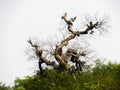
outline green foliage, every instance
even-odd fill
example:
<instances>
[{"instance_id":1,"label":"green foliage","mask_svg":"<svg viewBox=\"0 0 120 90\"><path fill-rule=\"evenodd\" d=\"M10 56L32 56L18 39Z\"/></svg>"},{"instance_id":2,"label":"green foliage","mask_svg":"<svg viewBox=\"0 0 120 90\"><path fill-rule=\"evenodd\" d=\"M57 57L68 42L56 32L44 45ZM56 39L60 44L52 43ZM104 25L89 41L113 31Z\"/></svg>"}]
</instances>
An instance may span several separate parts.
<instances>
[{"instance_id":1,"label":"green foliage","mask_svg":"<svg viewBox=\"0 0 120 90\"><path fill-rule=\"evenodd\" d=\"M120 64L113 64L111 63L105 64L99 60L97 60L96 63L95 67L90 71L92 72L86 70L85 72L72 74L66 72L62 72L62 73L55 70L50 70L46 69L46 74L44 75L39 75L37 74L32 76L28 76L23 79L17 78L15 81L15 83L14 90L120 90Z\"/></svg>"},{"instance_id":2,"label":"green foliage","mask_svg":"<svg viewBox=\"0 0 120 90\"><path fill-rule=\"evenodd\" d=\"M21 87L17 87L16 90L26 90L24 87L20 86Z\"/></svg>"},{"instance_id":3,"label":"green foliage","mask_svg":"<svg viewBox=\"0 0 120 90\"><path fill-rule=\"evenodd\" d=\"M12 88L8 86L7 87L4 83L0 82L0 90L12 90Z\"/></svg>"},{"instance_id":4,"label":"green foliage","mask_svg":"<svg viewBox=\"0 0 120 90\"><path fill-rule=\"evenodd\" d=\"M6 88L5 84L0 83L0 90L7 90L7 86Z\"/></svg>"}]
</instances>

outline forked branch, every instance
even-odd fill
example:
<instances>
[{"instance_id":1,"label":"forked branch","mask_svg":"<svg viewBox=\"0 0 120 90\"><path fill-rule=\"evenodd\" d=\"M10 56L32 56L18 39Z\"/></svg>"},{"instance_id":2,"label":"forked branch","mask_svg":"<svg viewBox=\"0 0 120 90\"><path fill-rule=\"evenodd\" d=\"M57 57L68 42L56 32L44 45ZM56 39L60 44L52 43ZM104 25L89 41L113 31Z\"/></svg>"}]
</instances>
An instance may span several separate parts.
<instances>
[{"instance_id":1,"label":"forked branch","mask_svg":"<svg viewBox=\"0 0 120 90\"><path fill-rule=\"evenodd\" d=\"M69 18L68 20L67 13L66 13L60 18L62 19L66 22L68 31L71 33L70 35L61 41L59 45L56 45L54 53L54 56L56 60L58 63L58 65L54 62L49 61L49 60L44 57L43 58L43 54L42 56L43 52L42 50L38 48L38 46L32 43L31 38L28 42L35 50L36 55L39 59L39 68L42 74L43 72L41 64L44 63L47 65L53 66L53 68L54 68L61 71L66 71L71 72L73 71L71 66L66 59L68 57L70 57L70 61L76 64L75 67L76 67L75 71L79 71L78 70L82 71L82 68L85 62L83 62L80 60L78 60L80 56L85 56L86 54L84 53L80 54L79 55L77 51L73 49L69 49L65 52L63 52L63 47L67 46L68 45L70 40L72 40L77 36L79 36L84 35L89 33L92 34L94 33L94 29L98 29L99 30L105 22L99 21L101 22L97 21L93 23L93 21L91 21L86 25L86 29L83 31L77 31L73 29L73 23L75 22L76 18L77 17Z\"/></svg>"},{"instance_id":2,"label":"forked branch","mask_svg":"<svg viewBox=\"0 0 120 90\"><path fill-rule=\"evenodd\" d=\"M32 39L28 40L28 42L35 50L36 55L39 59L39 68L42 75L43 72L41 64L44 63L47 65L53 66L53 68L57 69L58 65L54 62L50 62L49 60L42 56L43 52L42 50L38 49L38 46L33 44L31 40Z\"/></svg>"}]
</instances>

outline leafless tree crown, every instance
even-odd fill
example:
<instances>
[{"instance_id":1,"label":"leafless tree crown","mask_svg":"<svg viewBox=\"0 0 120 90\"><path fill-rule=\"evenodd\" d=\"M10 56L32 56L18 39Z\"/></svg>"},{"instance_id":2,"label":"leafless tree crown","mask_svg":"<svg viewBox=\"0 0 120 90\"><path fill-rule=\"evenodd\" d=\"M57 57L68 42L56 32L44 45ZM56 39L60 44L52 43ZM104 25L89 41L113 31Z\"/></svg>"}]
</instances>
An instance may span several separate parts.
<instances>
[{"instance_id":1,"label":"leafless tree crown","mask_svg":"<svg viewBox=\"0 0 120 90\"><path fill-rule=\"evenodd\" d=\"M106 24L106 21L102 20L94 22L93 21L89 21L86 25L86 29L82 31L77 31L73 29L74 23L77 18L78 17L69 18L68 20L67 13L66 13L60 18L66 23L67 27L67 29L70 33L70 35L69 36L64 38L60 43L55 46L54 47L51 43L51 51L49 47L48 50L42 50L38 45L33 43L31 39L27 41L29 42L28 43L32 46L30 47L34 48L35 55L38 59L39 62L38 62L40 73L41 74L43 74L44 69L43 71L42 65L44 62L47 66L51 66L55 69L59 71L75 72L79 71L79 72L83 70L82 67L84 66L85 62L86 61L82 61L81 58L86 56L86 55L90 52L86 50L88 49L83 50L83 52L79 52L81 51L79 50L74 49L74 47L72 48L68 48L65 52L64 47L67 47L69 44L69 42L77 37L79 37L83 35L92 34L96 31L102 29L100 30L104 30L104 24ZM74 69L72 66L69 62L72 62L74 66ZM47 54L45 57L44 53L47 52L46 54ZM50 55L50 56L48 59L47 57ZM54 60L49 60L49 59L53 59ZM79 46L81 45L76 45ZM74 44L76 44L75 42ZM54 58L51 58L52 57Z\"/></svg>"}]
</instances>

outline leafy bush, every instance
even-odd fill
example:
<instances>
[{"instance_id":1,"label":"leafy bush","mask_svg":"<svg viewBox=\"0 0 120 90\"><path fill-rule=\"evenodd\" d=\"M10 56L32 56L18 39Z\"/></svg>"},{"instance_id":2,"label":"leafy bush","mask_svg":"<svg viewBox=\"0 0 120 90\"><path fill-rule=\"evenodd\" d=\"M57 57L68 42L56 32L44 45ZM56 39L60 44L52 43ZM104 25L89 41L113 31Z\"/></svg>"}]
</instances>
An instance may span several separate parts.
<instances>
[{"instance_id":1,"label":"leafy bush","mask_svg":"<svg viewBox=\"0 0 120 90\"><path fill-rule=\"evenodd\" d=\"M10 87L6 86L4 83L0 82L0 90L10 90Z\"/></svg>"},{"instance_id":2,"label":"leafy bush","mask_svg":"<svg viewBox=\"0 0 120 90\"><path fill-rule=\"evenodd\" d=\"M59 72L55 70L50 70L46 69L45 72L47 72L43 75L36 74L36 75L24 77L26 78L24 79L17 78L15 81L15 87L14 85L15 90L120 90L120 64L113 64L111 63L105 64L101 62L99 61L101 60L97 60L94 68L92 68L91 72L89 71L87 71L79 73L71 74L67 72Z\"/></svg>"}]
</instances>

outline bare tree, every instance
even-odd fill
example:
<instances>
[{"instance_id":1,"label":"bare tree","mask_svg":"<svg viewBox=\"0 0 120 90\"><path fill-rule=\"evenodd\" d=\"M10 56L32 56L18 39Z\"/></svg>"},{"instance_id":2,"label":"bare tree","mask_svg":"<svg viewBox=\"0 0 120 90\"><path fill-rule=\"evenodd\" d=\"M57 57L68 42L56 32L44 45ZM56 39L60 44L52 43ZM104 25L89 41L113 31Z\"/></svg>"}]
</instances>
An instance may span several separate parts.
<instances>
[{"instance_id":1,"label":"bare tree","mask_svg":"<svg viewBox=\"0 0 120 90\"><path fill-rule=\"evenodd\" d=\"M79 48L80 46L81 48L80 44L76 45L78 46L79 49L75 49L74 46L70 48L71 47L67 47L68 45L69 46L70 41L74 40L75 39L77 38L75 37L82 37L82 35L84 35L93 34L96 30L97 32L97 30L101 32L100 30L102 30L104 31L104 28L105 30L104 25L107 23L104 18L102 21L102 19L94 21L93 23L93 21L89 21L86 25L86 29L82 31L77 30L79 31L73 29L73 27L74 23L77 18L78 17L69 18L69 20L66 12L61 18L66 24L67 29L70 33L70 35L66 37L64 36L63 40L62 40L58 43L56 45L52 45L52 44L48 42L51 48L48 48L48 46L45 46L44 49L41 49L39 45L35 43L33 43L31 39L27 41L29 42L28 43L32 46L30 47L34 48L35 55L38 59L39 63L38 61L39 66L40 74L43 74L43 70L42 65L44 63L48 66L52 66L54 70L55 68L56 70L64 72L64 71L71 72L81 71L83 70L82 67L83 67L85 63L86 62L81 60L82 57L86 57L88 55L89 51L86 49ZM75 68L73 69L71 64L68 62L72 62L73 63ZM64 49L67 46L66 50ZM73 43L74 45L77 43ZM47 49L49 50L46 50ZM49 56L51 57L48 57ZM50 60L51 59L53 60Z\"/></svg>"}]
</instances>

